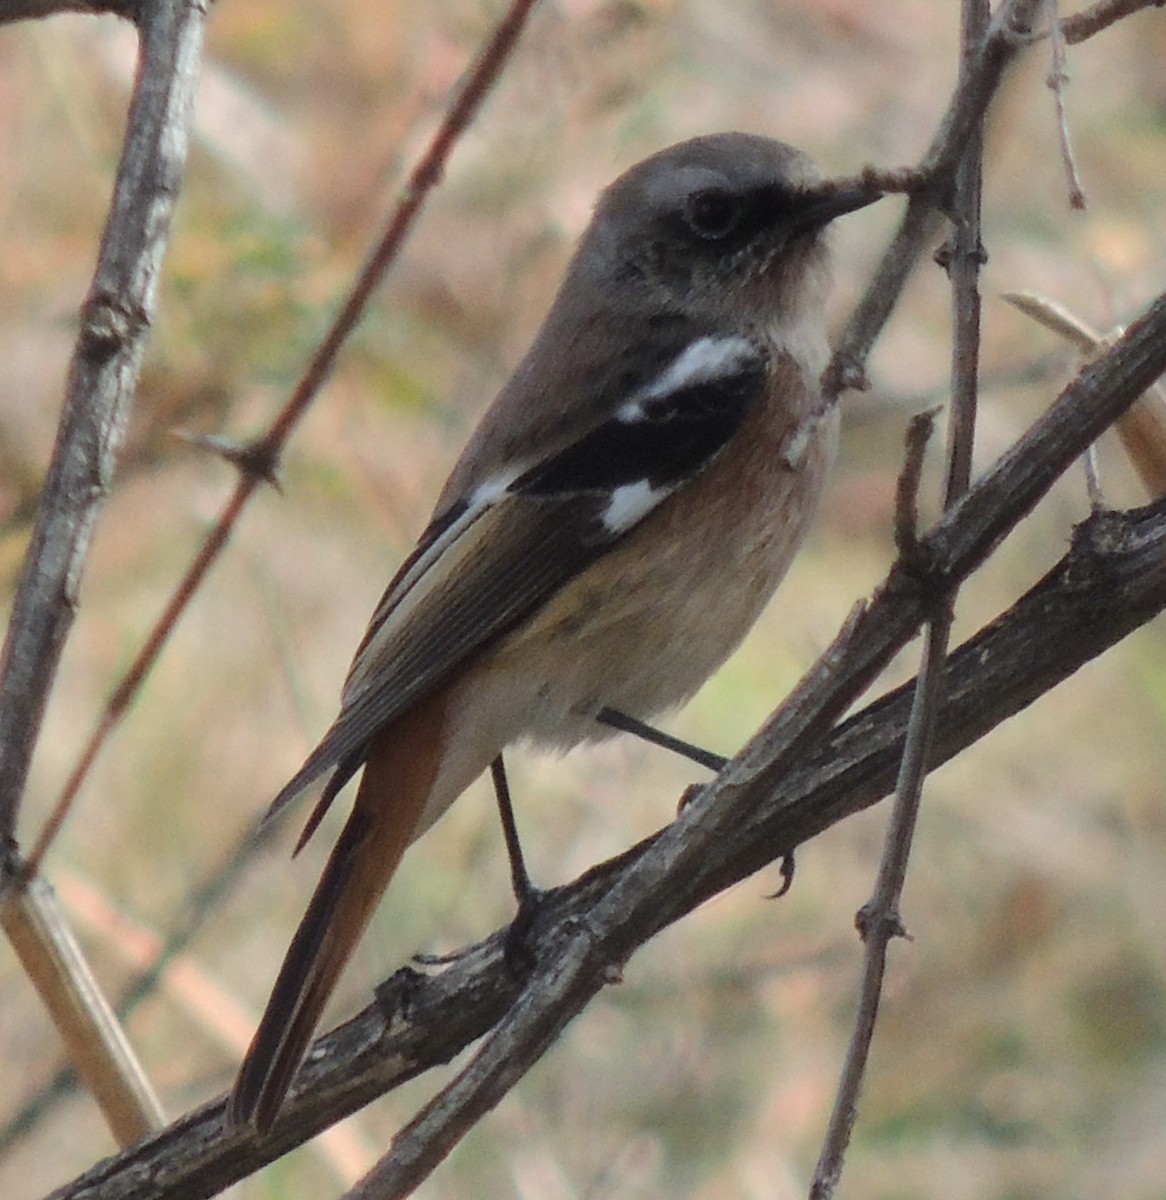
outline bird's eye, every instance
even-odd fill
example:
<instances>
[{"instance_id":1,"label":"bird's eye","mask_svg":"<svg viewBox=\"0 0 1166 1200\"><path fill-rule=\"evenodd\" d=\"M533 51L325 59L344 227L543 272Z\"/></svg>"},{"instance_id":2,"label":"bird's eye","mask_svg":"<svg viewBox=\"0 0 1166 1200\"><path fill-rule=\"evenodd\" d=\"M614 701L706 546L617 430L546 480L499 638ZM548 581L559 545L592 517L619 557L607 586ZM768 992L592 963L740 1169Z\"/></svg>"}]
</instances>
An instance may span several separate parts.
<instances>
[{"instance_id":1,"label":"bird's eye","mask_svg":"<svg viewBox=\"0 0 1166 1200\"><path fill-rule=\"evenodd\" d=\"M686 207L686 219L693 232L702 238L713 240L725 237L737 226L742 214L742 203L738 196L724 189L709 188L693 193L688 199Z\"/></svg>"}]
</instances>

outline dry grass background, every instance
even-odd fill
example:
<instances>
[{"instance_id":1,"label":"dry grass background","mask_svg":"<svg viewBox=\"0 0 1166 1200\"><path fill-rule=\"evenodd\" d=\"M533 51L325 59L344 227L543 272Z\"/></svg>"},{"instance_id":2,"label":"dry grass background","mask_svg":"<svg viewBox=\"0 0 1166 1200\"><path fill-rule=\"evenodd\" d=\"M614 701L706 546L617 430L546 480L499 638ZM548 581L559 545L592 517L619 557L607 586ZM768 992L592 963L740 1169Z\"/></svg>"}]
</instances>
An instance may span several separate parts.
<instances>
[{"instance_id":1,"label":"dry grass background","mask_svg":"<svg viewBox=\"0 0 1166 1200\"><path fill-rule=\"evenodd\" d=\"M836 172L914 161L926 144L955 79L957 4L927 0L764 3L759 0L549 0L287 458L284 495L260 496L94 776L47 866L113 994L132 973L130 932L163 934L331 718L347 660L388 575L415 535L465 433L530 338L598 188L642 154L696 132L737 127L789 138ZM904 903L914 941L894 946L882 1022L841 1197L1166 1197L1166 647L1158 624L1144 630L932 779ZM245 437L261 428L287 391L497 3L250 2L215 7L197 136L123 475L101 525L24 812L24 837L36 830L106 695L227 493L228 470L167 436L175 425ZM750 880L655 941L424 1188L424 1197L785 1197L805 1194L851 1018L860 955L851 918L870 890L885 814L875 809L803 848L792 895L766 904L774 878ZM988 461L1048 402L1072 364L1059 347L996 298L1005 289L1043 290L1101 326L1132 314L1166 280L1166 16L1152 10L1071 51L1069 110L1091 210L1068 213L1041 48L1014 75L993 116L987 170L986 381L979 454ZM9 596L55 424L65 362L119 148L133 35L113 21L73 18L0 30L0 595ZM733 750L780 697L890 563L889 505L906 415L943 396L947 369L947 290L937 268L923 268L873 358L873 392L850 400L841 467L810 544L748 644L671 727L716 749ZM290 865L291 825L201 934L186 965L133 1019L131 1032L173 1115L226 1087L334 831L334 822ZM516 757L514 779L531 862L541 881L564 880L666 821L691 770L627 739L561 760ZM368 999L370 986L415 950L455 948L507 920L506 867L487 791L476 789L411 856L333 1007L337 1018ZM350 1120L343 1139L304 1149L236 1190L242 1198L334 1196L436 1085L427 1078ZM1081 479L1064 480L960 597L963 633L1000 610L1058 556L1086 505ZM0 1152L0 1196L36 1196L113 1149L90 1100L76 1093ZM58 1066L59 1046L9 952L0 950L0 1122L10 1119ZM840 224L837 315L861 286L895 214L891 202ZM1104 479L1117 503L1140 502L1119 457L1107 446Z\"/></svg>"}]
</instances>

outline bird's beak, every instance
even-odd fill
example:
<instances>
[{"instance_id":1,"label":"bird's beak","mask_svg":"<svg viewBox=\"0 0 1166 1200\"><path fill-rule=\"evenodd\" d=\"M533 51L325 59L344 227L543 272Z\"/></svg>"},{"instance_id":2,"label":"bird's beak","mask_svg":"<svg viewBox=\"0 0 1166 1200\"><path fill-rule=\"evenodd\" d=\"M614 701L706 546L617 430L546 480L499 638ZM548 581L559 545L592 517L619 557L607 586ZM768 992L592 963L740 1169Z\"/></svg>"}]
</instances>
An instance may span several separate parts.
<instances>
[{"instance_id":1,"label":"bird's beak","mask_svg":"<svg viewBox=\"0 0 1166 1200\"><path fill-rule=\"evenodd\" d=\"M869 205L882 198L885 192L870 184L855 184L850 181L827 181L805 191L798 219L799 226L807 230L821 228L838 217Z\"/></svg>"}]
</instances>

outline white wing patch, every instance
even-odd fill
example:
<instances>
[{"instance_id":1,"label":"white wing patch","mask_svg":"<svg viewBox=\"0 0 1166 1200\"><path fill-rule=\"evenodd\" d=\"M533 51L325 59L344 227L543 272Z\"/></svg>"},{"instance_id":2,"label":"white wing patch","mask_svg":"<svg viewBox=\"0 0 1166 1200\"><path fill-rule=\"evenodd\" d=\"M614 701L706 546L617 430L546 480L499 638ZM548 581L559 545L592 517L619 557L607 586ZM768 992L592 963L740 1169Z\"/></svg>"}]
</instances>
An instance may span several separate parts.
<instances>
[{"instance_id":1,"label":"white wing patch","mask_svg":"<svg viewBox=\"0 0 1166 1200\"><path fill-rule=\"evenodd\" d=\"M738 373L742 368L756 360L759 351L749 339L736 335L719 337L701 337L683 350L661 375L642 389L638 400L651 400Z\"/></svg>"},{"instance_id":2,"label":"white wing patch","mask_svg":"<svg viewBox=\"0 0 1166 1200\"><path fill-rule=\"evenodd\" d=\"M667 487L654 488L646 479L620 486L613 490L602 516L603 525L611 534L620 534L631 528L664 499L674 489Z\"/></svg>"},{"instance_id":3,"label":"white wing patch","mask_svg":"<svg viewBox=\"0 0 1166 1200\"><path fill-rule=\"evenodd\" d=\"M756 357L757 349L747 338L731 335L720 337L706 336L698 339L685 348L661 374L642 387L614 413L615 420L623 424L634 424L647 419L646 403L734 374Z\"/></svg>"},{"instance_id":4,"label":"white wing patch","mask_svg":"<svg viewBox=\"0 0 1166 1200\"><path fill-rule=\"evenodd\" d=\"M479 513L483 509L499 501L518 477L523 473L525 466L513 466L499 471L489 477L474 490L467 499L467 515Z\"/></svg>"}]
</instances>

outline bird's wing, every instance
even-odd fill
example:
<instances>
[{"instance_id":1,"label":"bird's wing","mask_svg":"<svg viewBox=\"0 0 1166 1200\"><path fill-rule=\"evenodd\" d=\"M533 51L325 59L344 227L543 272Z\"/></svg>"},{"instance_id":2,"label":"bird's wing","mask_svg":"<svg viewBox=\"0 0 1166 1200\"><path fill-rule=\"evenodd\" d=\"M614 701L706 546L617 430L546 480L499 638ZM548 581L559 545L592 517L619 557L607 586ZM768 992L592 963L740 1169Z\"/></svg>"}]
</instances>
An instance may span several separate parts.
<instances>
[{"instance_id":1,"label":"bird's wing","mask_svg":"<svg viewBox=\"0 0 1166 1200\"><path fill-rule=\"evenodd\" d=\"M570 444L518 473L486 481L436 517L383 596L350 670L337 719L308 759L272 802L268 819L325 772L335 772L304 836L308 837L329 801L363 762L365 745L376 732L514 628L614 546L685 482L701 472L730 440L767 386L768 359L757 343L736 335L696 339L660 373L609 409L610 415Z\"/></svg>"}]
</instances>

